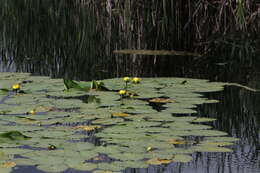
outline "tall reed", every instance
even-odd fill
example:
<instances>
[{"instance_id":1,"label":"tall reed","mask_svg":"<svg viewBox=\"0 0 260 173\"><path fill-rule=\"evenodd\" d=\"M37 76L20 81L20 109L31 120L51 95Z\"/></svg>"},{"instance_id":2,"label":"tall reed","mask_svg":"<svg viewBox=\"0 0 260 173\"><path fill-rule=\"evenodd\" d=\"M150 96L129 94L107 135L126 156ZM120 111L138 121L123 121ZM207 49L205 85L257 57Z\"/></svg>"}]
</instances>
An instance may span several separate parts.
<instances>
[{"instance_id":1,"label":"tall reed","mask_svg":"<svg viewBox=\"0 0 260 173\"><path fill-rule=\"evenodd\" d=\"M112 51L116 49L163 49L196 52L205 56L214 55L219 58L219 52L224 52L226 57L241 61L247 61L248 54L254 56L259 51L260 11L259 1L253 0L249 1L241 0L222 0L218 1L200 0L196 1L188 0L160 0L63 0L59 1L47 0L43 1L39 0L0 0L0 34L0 50L2 59L10 59L10 57L19 64L23 64L20 69L47 74L53 73L53 76L65 76L70 74L79 78L89 78L93 77L96 71L100 74L100 78L107 77L108 68L113 72L111 76L131 73L135 75L144 73L148 75L158 68L166 69L166 65L173 65L183 61L178 59L174 62L168 58L148 57L141 58L134 54L130 60L123 59L118 55L113 55ZM39 63L45 70L36 68ZM186 59L185 61L192 63L193 59ZM144 65L148 68L142 69ZM84 73L90 74L86 77ZM85 69L83 74L81 69Z\"/></svg>"}]
</instances>

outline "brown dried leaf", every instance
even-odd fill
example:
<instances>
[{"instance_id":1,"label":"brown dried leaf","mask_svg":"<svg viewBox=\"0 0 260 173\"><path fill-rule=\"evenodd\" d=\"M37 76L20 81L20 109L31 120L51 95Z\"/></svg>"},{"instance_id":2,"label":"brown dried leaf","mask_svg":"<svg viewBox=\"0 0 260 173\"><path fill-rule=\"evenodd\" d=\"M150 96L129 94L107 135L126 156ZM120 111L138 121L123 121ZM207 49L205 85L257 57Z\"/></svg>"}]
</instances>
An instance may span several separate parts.
<instances>
[{"instance_id":1,"label":"brown dried leaf","mask_svg":"<svg viewBox=\"0 0 260 173\"><path fill-rule=\"evenodd\" d=\"M167 164L168 164L172 162L172 160L164 159L156 158L154 158L147 161L148 164L156 165Z\"/></svg>"},{"instance_id":2,"label":"brown dried leaf","mask_svg":"<svg viewBox=\"0 0 260 173\"><path fill-rule=\"evenodd\" d=\"M164 98L152 98L154 99L150 99L149 102L156 103L170 103L175 102L173 100Z\"/></svg>"},{"instance_id":3,"label":"brown dried leaf","mask_svg":"<svg viewBox=\"0 0 260 173\"><path fill-rule=\"evenodd\" d=\"M173 139L170 139L169 138L168 143L173 144L186 144L187 142L183 140L174 139L173 137Z\"/></svg>"},{"instance_id":4,"label":"brown dried leaf","mask_svg":"<svg viewBox=\"0 0 260 173\"><path fill-rule=\"evenodd\" d=\"M11 168L16 166L16 163L15 162L7 161L8 162L1 163L0 166L2 168Z\"/></svg>"},{"instance_id":5,"label":"brown dried leaf","mask_svg":"<svg viewBox=\"0 0 260 173\"><path fill-rule=\"evenodd\" d=\"M112 117L126 117L130 116L130 114L124 113L112 113Z\"/></svg>"},{"instance_id":6,"label":"brown dried leaf","mask_svg":"<svg viewBox=\"0 0 260 173\"><path fill-rule=\"evenodd\" d=\"M72 127L76 129L81 129L87 131L93 131L102 127L98 125L90 125L86 126L78 126Z\"/></svg>"}]
</instances>

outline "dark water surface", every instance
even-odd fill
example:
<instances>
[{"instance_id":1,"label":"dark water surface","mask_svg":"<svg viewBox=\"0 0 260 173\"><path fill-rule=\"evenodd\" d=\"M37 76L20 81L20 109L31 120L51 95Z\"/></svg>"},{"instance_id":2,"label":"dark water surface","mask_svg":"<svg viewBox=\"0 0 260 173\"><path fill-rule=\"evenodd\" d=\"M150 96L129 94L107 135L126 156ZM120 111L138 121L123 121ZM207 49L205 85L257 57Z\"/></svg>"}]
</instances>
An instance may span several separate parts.
<instances>
[{"instance_id":1,"label":"dark water surface","mask_svg":"<svg viewBox=\"0 0 260 173\"><path fill-rule=\"evenodd\" d=\"M240 83L251 87L260 89L260 60L259 55L245 54L245 59L229 59L230 51L220 52L221 56L217 55L212 55L205 57L169 56L157 56L123 55L113 54L113 50L120 49L153 49L184 50L195 51L190 45L173 43L168 40L175 35L166 32L163 34L151 26L135 27L139 24L134 22L133 30L127 23L127 18L111 17L104 7L95 7L91 8L87 5L78 6L62 1L48 1L45 5L39 0L30 1L26 2L22 0L17 1L11 0L0 0L0 72L29 72L39 75L47 75L55 78L62 77L79 80L86 80L128 76L154 77L165 76L203 78L215 81L226 81ZM207 97L220 100L221 103L198 106L198 116L217 118L215 122L211 124L214 129L228 132L230 136L241 138L232 148L233 153L193 153L194 160L188 163L172 163L166 166L151 166L147 169L127 169L125 173L245 173L253 173L260 172L260 93L248 91L238 87L226 87L224 91L206 94ZM13 173L41 173L31 167L19 167ZM69 170L65 173L75 173L80 171ZM244 48L242 44L238 52L243 52Z\"/></svg>"}]
</instances>

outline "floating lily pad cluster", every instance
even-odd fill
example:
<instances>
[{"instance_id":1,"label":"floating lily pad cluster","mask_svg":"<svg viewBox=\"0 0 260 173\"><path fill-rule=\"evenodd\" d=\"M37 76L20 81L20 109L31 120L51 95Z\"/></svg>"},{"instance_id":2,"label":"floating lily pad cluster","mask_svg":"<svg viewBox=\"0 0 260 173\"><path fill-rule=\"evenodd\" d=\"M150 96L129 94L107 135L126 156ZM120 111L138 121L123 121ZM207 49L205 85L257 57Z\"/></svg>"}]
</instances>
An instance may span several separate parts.
<instances>
[{"instance_id":1,"label":"floating lily pad cluster","mask_svg":"<svg viewBox=\"0 0 260 173\"><path fill-rule=\"evenodd\" d=\"M232 145L236 139L227 136L225 132L213 130L211 126L203 124L205 122L214 121L214 119L196 117L192 115L196 110L197 105L205 103L215 103L217 100L209 100L198 93L218 91L223 89L224 83L214 83L204 80L177 78L145 78L140 81L127 84L127 92L134 93L132 97L122 97L118 92L126 88L123 79L108 79L101 82L94 81L90 82L78 82L60 79L51 79L47 77L33 76L27 73L0 73L0 172L12 172L13 167L25 165L35 166L40 170L47 172L62 172L68 169L98 172L120 172L127 168L146 168L152 164L157 165L175 162L188 162L192 159L191 154L195 152L228 152L232 151L226 146ZM21 92L17 92L12 89L13 84L19 84Z\"/></svg>"}]
</instances>

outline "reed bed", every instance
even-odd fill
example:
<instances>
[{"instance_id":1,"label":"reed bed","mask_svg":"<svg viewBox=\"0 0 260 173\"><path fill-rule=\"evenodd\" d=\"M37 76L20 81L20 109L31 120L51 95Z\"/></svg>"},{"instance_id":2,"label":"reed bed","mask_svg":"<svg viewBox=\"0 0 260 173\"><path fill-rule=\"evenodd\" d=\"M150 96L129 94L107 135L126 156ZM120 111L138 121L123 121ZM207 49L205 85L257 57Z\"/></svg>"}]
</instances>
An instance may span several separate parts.
<instances>
[{"instance_id":1,"label":"reed bed","mask_svg":"<svg viewBox=\"0 0 260 173\"><path fill-rule=\"evenodd\" d=\"M0 0L0 34L0 51L2 60L10 59L21 65L18 69L45 74L51 74L55 76L77 76L81 79L86 78L82 72L90 74L87 78L92 78L98 73L98 78L102 78L117 75L129 74L137 75L145 71L146 76L154 72L154 68L142 69L144 65L148 67L165 68L164 64L173 65L172 61L167 58L160 59L156 55L152 58L142 58L138 55L132 55L130 59L123 59L121 55L113 55L113 50L127 49L170 50L191 52L209 57L210 56L219 57L221 51L221 58L253 63L251 59L259 53L260 9L260 2L256 0L247 1L243 0L221 0L217 1L201 0L196 1L188 0L160 0L65 0L59 1L47 0L43 1L39 0ZM205 58L201 58L195 62L201 63ZM38 69L39 62L44 68ZM195 59L184 60L191 63ZM174 64L178 61L185 62L177 59Z\"/></svg>"}]
</instances>

